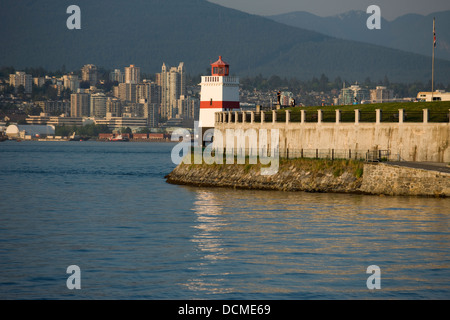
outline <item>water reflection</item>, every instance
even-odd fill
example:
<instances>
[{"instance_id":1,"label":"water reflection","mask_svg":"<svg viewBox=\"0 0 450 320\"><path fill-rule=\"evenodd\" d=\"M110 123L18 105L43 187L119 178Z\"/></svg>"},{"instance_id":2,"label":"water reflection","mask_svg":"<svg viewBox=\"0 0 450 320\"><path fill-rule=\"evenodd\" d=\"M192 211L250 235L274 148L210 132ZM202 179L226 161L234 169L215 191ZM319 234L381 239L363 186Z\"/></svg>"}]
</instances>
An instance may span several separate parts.
<instances>
[{"instance_id":1,"label":"water reflection","mask_svg":"<svg viewBox=\"0 0 450 320\"><path fill-rule=\"evenodd\" d=\"M187 286L190 290L197 291L206 291L213 294L226 293L231 289L225 289L223 286L227 273L223 272L216 274L211 273L211 266L221 260L226 259L226 254L221 237L221 229L226 226L226 221L222 216L222 208L217 199L214 192L200 189L196 191L193 211L196 213L196 221L193 227L199 231L193 235L191 241L196 244L197 249L200 253L200 259L198 264L190 269L197 272L198 276L188 281Z\"/></svg>"},{"instance_id":2,"label":"water reflection","mask_svg":"<svg viewBox=\"0 0 450 320\"><path fill-rule=\"evenodd\" d=\"M226 293L225 297L248 297L254 294L263 299L282 298L302 299L309 298L372 298L365 284L367 279L366 268L373 264L379 265L383 273L383 289L382 294L384 298L401 297L430 297L441 298L450 292L449 246L450 242L449 221L450 199L439 199L329 194L321 194L191 188L196 195L194 210L196 217L195 228L199 231L191 238L201 255L198 265L192 270L197 274L188 283L189 289L209 294Z\"/></svg>"},{"instance_id":3,"label":"water reflection","mask_svg":"<svg viewBox=\"0 0 450 320\"><path fill-rule=\"evenodd\" d=\"M194 227L199 230L199 233L195 234L191 241L197 244L198 248L202 253L206 263L211 260L215 260L224 259L224 250L221 243L220 234L220 229L226 225L226 221L221 216L222 211L220 206L215 197L215 193L205 190L199 190L196 195L196 200L194 203L194 210L197 216L197 222Z\"/></svg>"}]
</instances>

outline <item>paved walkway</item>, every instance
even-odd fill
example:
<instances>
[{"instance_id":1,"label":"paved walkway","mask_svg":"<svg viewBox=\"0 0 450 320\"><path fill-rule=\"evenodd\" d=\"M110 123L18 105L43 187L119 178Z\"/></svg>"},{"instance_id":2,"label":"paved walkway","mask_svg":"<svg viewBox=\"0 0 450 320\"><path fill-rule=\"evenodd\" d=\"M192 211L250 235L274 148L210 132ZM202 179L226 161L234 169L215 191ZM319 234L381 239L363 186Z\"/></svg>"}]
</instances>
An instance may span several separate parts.
<instances>
[{"instance_id":1,"label":"paved walkway","mask_svg":"<svg viewBox=\"0 0 450 320\"><path fill-rule=\"evenodd\" d=\"M399 162L393 161L389 161L391 162L385 162L388 164L408 167L420 169L450 173L450 168L447 163L424 162L411 162L403 161Z\"/></svg>"}]
</instances>

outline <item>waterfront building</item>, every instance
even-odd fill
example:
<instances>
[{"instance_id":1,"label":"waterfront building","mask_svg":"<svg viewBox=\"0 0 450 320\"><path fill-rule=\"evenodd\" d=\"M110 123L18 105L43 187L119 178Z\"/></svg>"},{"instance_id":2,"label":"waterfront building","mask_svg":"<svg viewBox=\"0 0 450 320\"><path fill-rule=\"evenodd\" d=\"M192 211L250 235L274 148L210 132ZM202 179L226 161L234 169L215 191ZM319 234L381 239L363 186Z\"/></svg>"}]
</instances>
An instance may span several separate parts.
<instances>
[{"instance_id":1,"label":"waterfront building","mask_svg":"<svg viewBox=\"0 0 450 320\"><path fill-rule=\"evenodd\" d=\"M35 137L42 137L56 134L55 133L55 127L50 125L9 125L6 130L6 135L10 138L15 139L19 138L23 139Z\"/></svg>"},{"instance_id":2,"label":"waterfront building","mask_svg":"<svg viewBox=\"0 0 450 320\"><path fill-rule=\"evenodd\" d=\"M115 117L110 114L107 114L106 118L99 119L95 119L94 123L97 124L102 124L107 125L109 129L115 130L126 127L130 127L131 129L135 129L145 127L147 127L147 118L143 117Z\"/></svg>"},{"instance_id":3,"label":"waterfront building","mask_svg":"<svg viewBox=\"0 0 450 320\"><path fill-rule=\"evenodd\" d=\"M90 95L91 94L78 92L79 93L75 93L71 94L71 104L70 113L71 117L89 117L90 115Z\"/></svg>"},{"instance_id":4,"label":"waterfront building","mask_svg":"<svg viewBox=\"0 0 450 320\"><path fill-rule=\"evenodd\" d=\"M96 93L91 95L90 100L90 116L101 118L105 117L106 116L107 108L106 103L107 105L107 99L104 93Z\"/></svg>"},{"instance_id":5,"label":"waterfront building","mask_svg":"<svg viewBox=\"0 0 450 320\"><path fill-rule=\"evenodd\" d=\"M62 115L58 116L51 116L49 117L49 121L47 123L48 125L59 126L64 126L62 125L69 126L80 126L91 123L87 118L77 117L66 117L65 115Z\"/></svg>"},{"instance_id":6,"label":"waterfront building","mask_svg":"<svg viewBox=\"0 0 450 320\"><path fill-rule=\"evenodd\" d=\"M46 113L40 113L40 115L39 116L35 116L29 115L25 120L28 125L46 125L48 122L50 118L50 116Z\"/></svg>"},{"instance_id":7,"label":"waterfront building","mask_svg":"<svg viewBox=\"0 0 450 320\"><path fill-rule=\"evenodd\" d=\"M80 117L66 117L65 115L55 116L51 116L46 113L42 113L38 116L29 116L25 119L28 125L45 125L60 126L64 125L69 126L82 126L86 120Z\"/></svg>"},{"instance_id":8,"label":"waterfront building","mask_svg":"<svg viewBox=\"0 0 450 320\"><path fill-rule=\"evenodd\" d=\"M239 77L229 76L229 64L223 61L221 56L219 56L219 60L211 64L211 76L201 76L201 93L199 119L199 127L202 128L202 136L205 129L214 128L215 122L215 113L225 111L237 111L240 109L239 90Z\"/></svg>"}]
</instances>

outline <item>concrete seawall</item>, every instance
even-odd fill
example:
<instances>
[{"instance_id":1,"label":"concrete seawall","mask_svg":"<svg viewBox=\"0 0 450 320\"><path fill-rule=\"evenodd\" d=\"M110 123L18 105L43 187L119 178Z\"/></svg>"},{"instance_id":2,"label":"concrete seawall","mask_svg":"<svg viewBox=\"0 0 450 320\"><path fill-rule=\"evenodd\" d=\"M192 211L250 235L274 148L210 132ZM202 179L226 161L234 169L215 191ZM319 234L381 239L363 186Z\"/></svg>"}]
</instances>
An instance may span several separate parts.
<instances>
[{"instance_id":1,"label":"concrete seawall","mask_svg":"<svg viewBox=\"0 0 450 320\"><path fill-rule=\"evenodd\" d=\"M216 113L215 130L219 130L223 137L223 145L226 145L226 134L227 129L236 130L270 130L275 129L279 131L279 142L280 154L287 154L291 150L314 149L357 150L388 150L391 156L403 161L419 161L450 162L450 123L434 123L428 122L428 110L424 109L423 123L406 122L402 120L404 112L400 110L400 122L381 122L381 111L377 109L375 122L359 122L359 115L355 115L355 122L339 122L340 115L336 115L336 122L323 122L321 112L318 113L316 122L306 122L303 111L300 122L293 122L289 110L283 116L287 119L282 122L278 121L276 112L269 113L241 112L226 112ZM266 120L269 115L271 119Z\"/></svg>"},{"instance_id":2,"label":"concrete seawall","mask_svg":"<svg viewBox=\"0 0 450 320\"><path fill-rule=\"evenodd\" d=\"M271 176L260 176L260 165L197 165L182 164L178 166L166 177L168 183L198 186L222 187L246 189L318 192L353 193L381 195L421 196L444 197L450 197L450 173L441 172L384 164L372 164L354 161L338 160L333 161L325 160L315 160L297 159L281 161L278 173Z\"/></svg>"},{"instance_id":3,"label":"concrete seawall","mask_svg":"<svg viewBox=\"0 0 450 320\"><path fill-rule=\"evenodd\" d=\"M280 154L284 154L287 150L316 149L389 150L391 155L404 161L423 161L450 162L450 125L445 123L424 124L420 123L402 124L384 124L366 123L362 124L344 123L339 124L329 123L318 124L314 123L291 123L287 125L268 123L222 123L216 125L216 130L221 130L224 134L227 129L242 130L254 129L258 132L261 129L269 130L278 128L280 139Z\"/></svg>"}]
</instances>

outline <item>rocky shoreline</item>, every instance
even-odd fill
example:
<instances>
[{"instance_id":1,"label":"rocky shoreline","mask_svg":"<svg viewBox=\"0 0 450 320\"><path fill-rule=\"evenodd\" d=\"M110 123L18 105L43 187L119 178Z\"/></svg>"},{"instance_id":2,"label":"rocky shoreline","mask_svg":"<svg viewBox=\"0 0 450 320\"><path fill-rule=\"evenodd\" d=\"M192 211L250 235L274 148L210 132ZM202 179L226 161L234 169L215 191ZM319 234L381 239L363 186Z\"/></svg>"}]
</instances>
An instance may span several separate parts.
<instances>
[{"instance_id":1,"label":"rocky shoreline","mask_svg":"<svg viewBox=\"0 0 450 320\"><path fill-rule=\"evenodd\" d=\"M450 174L432 171L382 164L370 164L358 161L342 160L293 159L280 161L279 171L275 174L270 176L264 176L260 174L261 165L215 164L211 165L203 164L180 164L169 174L165 177L167 182L173 184L207 187L222 187L240 189L316 192L388 195L443 197L450 197Z\"/></svg>"},{"instance_id":2,"label":"rocky shoreline","mask_svg":"<svg viewBox=\"0 0 450 320\"><path fill-rule=\"evenodd\" d=\"M278 171L275 175L265 176L260 174L261 165L240 165L236 164L228 165L213 165L179 164L166 178L168 183L198 186L219 187L224 187L242 189L276 190L287 191L328 192L337 192L352 193L357 192L362 183L362 179L361 174L356 171L362 170L362 165L353 166L354 164L346 166L342 163L333 163L325 160L315 161L292 161L282 161Z\"/></svg>"}]
</instances>

